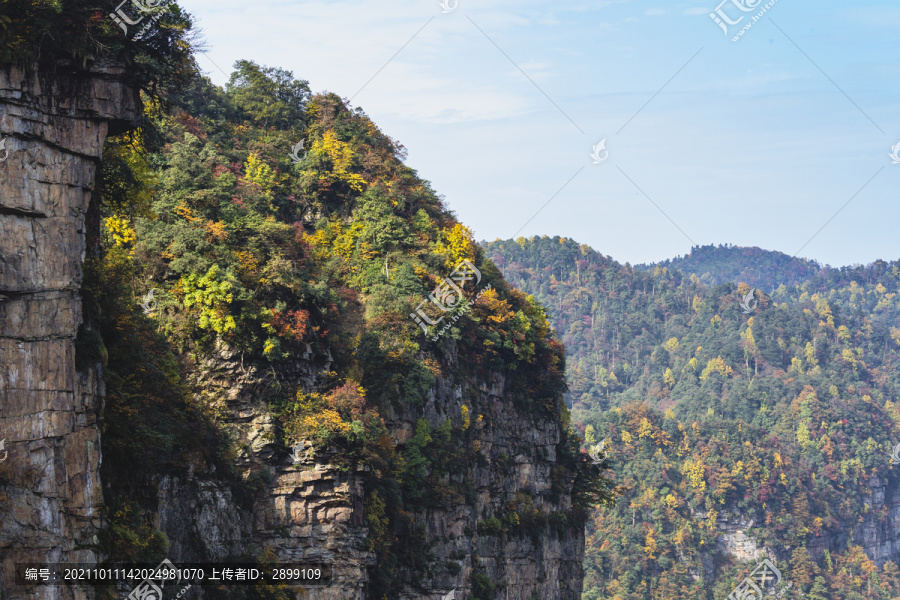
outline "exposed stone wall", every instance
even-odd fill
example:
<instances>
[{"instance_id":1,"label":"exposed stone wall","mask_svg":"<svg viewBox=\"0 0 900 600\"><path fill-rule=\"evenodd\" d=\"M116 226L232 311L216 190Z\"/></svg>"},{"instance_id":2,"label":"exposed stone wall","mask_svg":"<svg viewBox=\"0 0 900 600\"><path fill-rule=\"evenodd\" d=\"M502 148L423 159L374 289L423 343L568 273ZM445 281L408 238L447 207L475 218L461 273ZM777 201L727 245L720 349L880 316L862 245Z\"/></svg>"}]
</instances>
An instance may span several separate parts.
<instances>
[{"instance_id":1,"label":"exposed stone wall","mask_svg":"<svg viewBox=\"0 0 900 600\"><path fill-rule=\"evenodd\" d=\"M294 365L292 378L277 383L230 351L224 349L198 366L194 382L198 395L223 410L223 424L230 429L240 451L238 466L246 475L271 482L248 514L236 509L225 489L195 477L159 481L158 524L174 544L169 556L174 562L221 559L238 548L272 548L280 561L328 563L335 571L331 587L313 589L309 597L319 600L367 600L368 570L377 558L367 549L363 510L367 468L349 469L337 467L327 453L315 453L309 444L298 451L298 462L288 455L264 400L274 385L316 389L331 363L330 357L314 357L309 353ZM399 598L439 600L455 588L459 598L471 592L474 572L484 573L497 586L498 598L513 600L575 600L581 597L584 531L573 527L560 536L548 529L535 536L478 536L477 523L492 515L501 516L516 492L527 492L543 512L570 511L571 499L564 493L555 502L550 499L552 469L556 463L560 432L558 424L518 408L501 374L483 382L460 374L451 352L444 367L451 376L438 379L423 407L414 407L397 397L392 413L383 415L395 440L402 444L412 436L417 420L424 417L435 428L448 419L456 429L462 425L462 404L471 409L471 422L486 462L472 461L464 477L475 489L474 504L460 500L443 509L430 509L413 517L424 531L428 574L414 583L408 581ZM444 482L460 489L463 479Z\"/></svg>"},{"instance_id":2,"label":"exposed stone wall","mask_svg":"<svg viewBox=\"0 0 900 600\"><path fill-rule=\"evenodd\" d=\"M471 593L474 573L483 573L497 586L497 598L513 600L575 600L581 597L583 573L584 530L570 527L560 536L549 528L526 536L482 536L477 533L477 523L491 516L501 517L517 492L526 493L544 514L571 511L571 498L564 492L555 502L551 497L551 471L557 463L561 432L556 422L521 408L523 398L514 398L503 375L494 372L488 382L460 376L438 379L424 407L420 409L401 403L395 404L395 411L385 418L395 438L402 441L410 437L419 418L425 417L433 429L449 419L455 428L462 427L462 405L469 409L476 439L480 442L480 451L487 459L484 465L473 459L465 476L475 487L475 504L459 503L445 509L432 509L414 518L424 528L431 576L415 586L409 585L401 598L410 600L422 598L437 600L455 588L460 594ZM444 372L456 374L463 372L452 352L445 356ZM447 562L463 567L457 575L448 569ZM447 482L452 487L462 485L461 479ZM477 426L478 415L482 417L482 424Z\"/></svg>"},{"instance_id":3,"label":"exposed stone wall","mask_svg":"<svg viewBox=\"0 0 900 600\"><path fill-rule=\"evenodd\" d=\"M103 394L100 364L85 373L75 372L75 337L82 320L80 293L85 246L85 223L104 142L110 128L121 129L136 121L139 109L137 94L119 81L122 71L114 66L95 65L88 71L62 69L50 78L16 68L0 69L0 139L5 139L6 153L0 151L0 281L0 439L5 439L9 455L4 464L4 497L0 501L0 598L80 599L94 597L91 588L39 587L29 590L11 587L15 562L95 562L96 533L101 524L97 509L102 500L99 478L100 453L97 411Z\"/></svg>"},{"instance_id":4,"label":"exposed stone wall","mask_svg":"<svg viewBox=\"0 0 900 600\"><path fill-rule=\"evenodd\" d=\"M315 453L309 443L297 450L297 460L285 449L274 417L269 413L265 399L278 388L318 389L331 365L331 356L314 357L311 350L280 372L279 379L253 365L245 364L241 355L222 347L215 357L206 358L197 368L194 379L196 393L223 415L220 422L230 432L239 451L237 466L245 476L265 483L265 489L248 511L239 510L231 500L231 492L212 481L203 482L191 475L181 480L160 482L159 527L173 542L169 557L174 561L222 560L244 553L271 548L281 562L330 565L334 571L330 587L316 587L306 599L325 600L366 600L367 568L374 564L375 557L366 547L367 532L362 517L366 468L348 470L333 463L330 453Z\"/></svg>"},{"instance_id":5,"label":"exposed stone wall","mask_svg":"<svg viewBox=\"0 0 900 600\"><path fill-rule=\"evenodd\" d=\"M813 537L809 542L808 549L813 559L820 560L826 551L838 551L852 544L862 547L865 554L881 569L888 560L900 564L900 496L895 487L874 476L868 483L864 503L868 508L862 520L843 524L839 532ZM759 524L737 511L732 511L718 517L717 551L719 555L734 561L759 562L765 557L774 561L785 560L790 556L778 556L774 549L762 546L749 532ZM706 579L712 579L715 575L717 565L714 557L704 564ZM704 515L696 512L695 518L702 520Z\"/></svg>"},{"instance_id":6,"label":"exposed stone wall","mask_svg":"<svg viewBox=\"0 0 900 600\"><path fill-rule=\"evenodd\" d=\"M717 523L718 534L716 540L718 550L724 555L729 555L734 561L759 561L770 556L767 552L757 544L756 540L747 533L756 525L753 519L745 519L739 514L726 513L718 518ZM703 515L695 513L695 518L702 521Z\"/></svg>"},{"instance_id":7,"label":"exposed stone wall","mask_svg":"<svg viewBox=\"0 0 900 600\"><path fill-rule=\"evenodd\" d=\"M871 509L865 516L864 521L857 526L853 543L861 545L870 559L874 561L880 569L889 560L900 563L900 496L894 486L890 486L879 478L874 476L869 483L869 497L865 504ZM882 507L887 508L887 514L882 518Z\"/></svg>"}]
</instances>

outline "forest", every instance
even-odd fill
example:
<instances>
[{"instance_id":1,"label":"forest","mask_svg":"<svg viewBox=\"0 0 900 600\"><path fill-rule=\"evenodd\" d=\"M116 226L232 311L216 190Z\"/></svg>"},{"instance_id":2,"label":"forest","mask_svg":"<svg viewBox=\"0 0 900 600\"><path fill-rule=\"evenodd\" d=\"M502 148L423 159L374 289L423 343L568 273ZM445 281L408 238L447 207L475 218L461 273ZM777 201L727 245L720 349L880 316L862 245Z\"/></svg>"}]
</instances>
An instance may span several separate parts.
<instances>
[{"instance_id":1,"label":"forest","mask_svg":"<svg viewBox=\"0 0 900 600\"><path fill-rule=\"evenodd\" d=\"M823 268L818 262L792 257L781 252L767 251L754 247L739 247L727 244L718 246L710 245L692 247L689 254L647 265L641 264L634 266L640 270L652 270L658 267L663 267L670 271L677 270L698 276L703 283L712 286L728 282L743 282L752 287L770 291L782 285L797 286L823 272L840 271L840 269Z\"/></svg>"},{"instance_id":2,"label":"forest","mask_svg":"<svg viewBox=\"0 0 900 600\"><path fill-rule=\"evenodd\" d=\"M542 302L567 351L569 395L573 417L590 445L603 441L621 491L614 507L596 511L588 524L584 599L725 598L760 560L735 560L721 537L739 529L775 559L790 586L783 597L812 599L892 599L900 596L900 572L876 533L896 526L885 489L896 489L897 472L892 466L892 448L900 439L900 413L896 404L900 334L898 327L900 263L879 261L865 267L831 269L756 249L706 247L678 262L694 271L673 270L668 263L631 268L567 238L535 237L485 243L486 252L510 282ZM785 281L802 271L811 274L799 285L776 284L771 293L728 278L743 271L765 273L771 282ZM739 270L736 254L746 257ZM771 270L780 264L788 273Z\"/></svg>"}]
</instances>

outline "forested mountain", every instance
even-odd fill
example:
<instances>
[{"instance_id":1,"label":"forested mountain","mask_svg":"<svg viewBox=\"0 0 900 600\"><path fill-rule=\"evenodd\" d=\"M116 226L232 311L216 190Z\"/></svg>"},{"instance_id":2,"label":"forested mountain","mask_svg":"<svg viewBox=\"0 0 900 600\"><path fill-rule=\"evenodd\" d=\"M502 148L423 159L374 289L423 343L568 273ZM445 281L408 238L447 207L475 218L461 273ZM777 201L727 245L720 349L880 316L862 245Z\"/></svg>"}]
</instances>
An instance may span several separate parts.
<instances>
[{"instance_id":1,"label":"forested mountain","mask_svg":"<svg viewBox=\"0 0 900 600\"><path fill-rule=\"evenodd\" d=\"M693 274L698 276L702 282L708 285L742 282L765 291L771 291L783 284L790 286L798 285L818 275L831 271L829 267L824 268L815 261L792 257L781 252L764 250L756 247L741 247L722 244L692 247L689 254L655 263L635 265L638 270L651 271L657 267L666 267L669 271L678 270L689 275Z\"/></svg>"},{"instance_id":2,"label":"forested mountain","mask_svg":"<svg viewBox=\"0 0 900 600\"><path fill-rule=\"evenodd\" d=\"M598 510L589 525L584 599L724 599L768 551L791 586L783 597L820 600L873 598L892 599L900 596L898 481L890 451L900 438L900 410L896 405L900 373L900 263L879 261L867 267L822 271L796 286L779 285L770 295L742 282L708 285L698 277L660 266L647 270L632 269L566 238L534 238L485 243L487 254L510 281L544 305L567 350L569 387L574 421L583 427L589 444L604 441L624 494L614 508ZM719 272L744 272L735 256Z\"/></svg>"},{"instance_id":3,"label":"forested mountain","mask_svg":"<svg viewBox=\"0 0 900 600\"><path fill-rule=\"evenodd\" d=\"M565 405L565 351L552 332L543 308L505 280L427 181L405 163L405 148L376 127L363 110L333 94L313 94L306 80L244 59L221 88L201 74L194 60L192 19L173 2L124 3L106 10L86 0L0 2L0 599L110 600L577 600L582 590L583 526L597 503L609 503L613 492L605 471L580 451L582 443ZM115 567L101 582L21 578L20 562ZM190 563L203 566L172 585L172 569ZM269 576L251 581L243 566L251 562Z\"/></svg>"},{"instance_id":4,"label":"forested mountain","mask_svg":"<svg viewBox=\"0 0 900 600\"><path fill-rule=\"evenodd\" d=\"M226 88L218 88L198 74L178 92L147 103L141 128L107 139L101 166L96 223L83 286L85 320L76 339L77 369L102 363L106 389L101 472L110 527L100 533L103 554L111 559L157 561L171 552L175 561L220 556L282 562L311 554L345 575L331 582L330 597L398 598L418 590L433 596L457 587L461 596L485 600L512 588L519 597L576 598L581 588L581 542L588 508L611 499L609 482L579 449L583 441L570 426L564 401L564 354L539 304L509 285L424 179L404 164L404 148L379 130L366 115L333 95L315 95L290 73L240 60ZM188 481L187 488L211 480L227 502L223 520L241 523L248 540L203 539L208 530L186 535L172 523L191 521L190 506L210 500L167 489L173 476ZM539 562L534 576L522 578L508 567ZM288 598L287 591L261 586L257 597ZM306 499L287 513L275 507ZM509 469L522 469L519 478L508 479ZM552 580L537 574L552 567Z\"/></svg>"}]
</instances>

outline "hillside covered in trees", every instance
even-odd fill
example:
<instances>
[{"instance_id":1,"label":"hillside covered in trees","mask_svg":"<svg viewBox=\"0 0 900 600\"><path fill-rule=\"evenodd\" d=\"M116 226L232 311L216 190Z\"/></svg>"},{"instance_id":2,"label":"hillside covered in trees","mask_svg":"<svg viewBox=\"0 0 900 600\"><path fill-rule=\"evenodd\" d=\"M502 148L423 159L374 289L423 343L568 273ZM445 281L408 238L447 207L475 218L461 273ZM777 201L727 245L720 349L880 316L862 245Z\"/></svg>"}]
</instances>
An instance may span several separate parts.
<instances>
[{"instance_id":1,"label":"hillside covered in trees","mask_svg":"<svg viewBox=\"0 0 900 600\"><path fill-rule=\"evenodd\" d=\"M736 529L747 535L756 549L769 551L790 585L783 597L812 600L893 599L900 596L900 575L896 562L898 470L891 466L891 450L900 439L900 407L896 406L900 367L900 262L877 262L869 266L816 272L797 286L778 285L770 295L743 283L706 284L701 278L662 266L636 270L566 238L531 238L485 243L486 253L512 283L542 303L567 350L569 391L574 422L580 424L590 445L604 440L618 483L626 491L613 508L598 510L588 525L585 600L724 599L754 567L762 554L741 556L733 545ZM742 272L736 256L733 265L719 269L719 274Z\"/></svg>"}]
</instances>

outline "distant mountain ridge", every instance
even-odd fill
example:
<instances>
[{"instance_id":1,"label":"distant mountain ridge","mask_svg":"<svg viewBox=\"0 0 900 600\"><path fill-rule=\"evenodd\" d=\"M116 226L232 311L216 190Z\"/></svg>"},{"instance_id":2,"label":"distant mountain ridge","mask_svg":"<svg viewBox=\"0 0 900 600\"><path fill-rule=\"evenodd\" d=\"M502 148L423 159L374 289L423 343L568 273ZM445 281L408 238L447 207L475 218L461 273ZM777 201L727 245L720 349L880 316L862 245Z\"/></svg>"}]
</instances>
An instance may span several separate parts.
<instances>
[{"instance_id":1,"label":"distant mountain ridge","mask_svg":"<svg viewBox=\"0 0 900 600\"><path fill-rule=\"evenodd\" d=\"M815 260L792 257L782 252L766 250L758 247L744 247L727 244L711 245L693 246L689 254L654 263L634 265L637 270L650 271L658 267L664 267L670 270L678 270L688 275L696 275L707 285L744 282L753 287L771 291L783 284L790 287L795 286L834 269L827 265L823 266Z\"/></svg>"}]
</instances>

